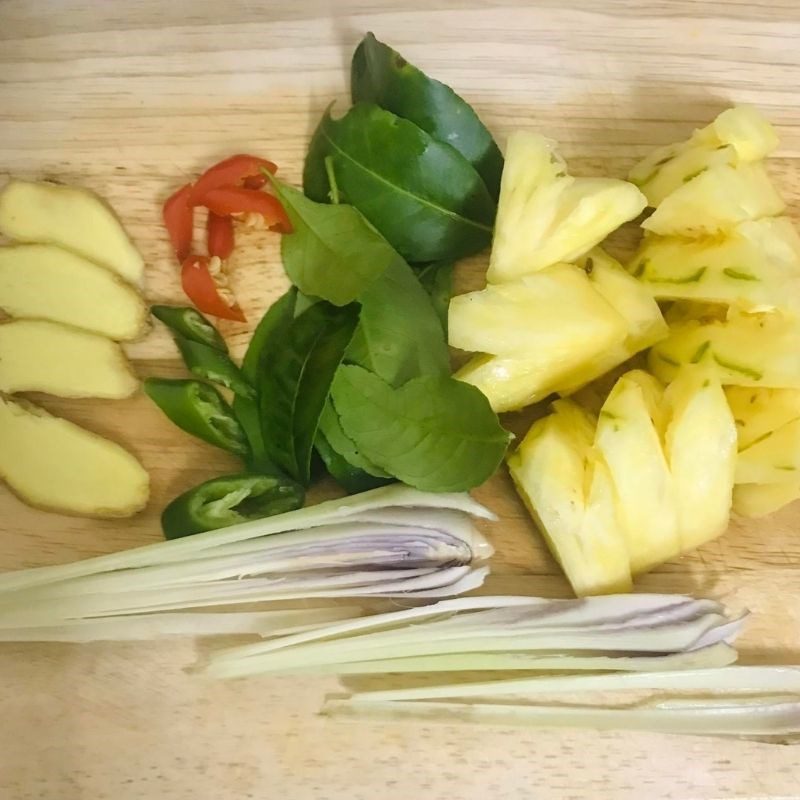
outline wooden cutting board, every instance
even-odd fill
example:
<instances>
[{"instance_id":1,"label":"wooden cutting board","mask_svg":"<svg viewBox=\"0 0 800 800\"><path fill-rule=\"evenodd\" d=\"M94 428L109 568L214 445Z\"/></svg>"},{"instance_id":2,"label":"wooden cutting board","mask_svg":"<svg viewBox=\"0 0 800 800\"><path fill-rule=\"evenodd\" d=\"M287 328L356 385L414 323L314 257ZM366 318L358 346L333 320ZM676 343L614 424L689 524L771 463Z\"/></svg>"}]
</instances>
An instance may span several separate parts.
<instances>
[{"instance_id":1,"label":"wooden cutting board","mask_svg":"<svg viewBox=\"0 0 800 800\"><path fill-rule=\"evenodd\" d=\"M741 2L544 0L534 3L459 1L412 3L308 0L284 3L136 0L33 2L6 0L0 7L0 169L21 177L47 177L87 185L110 199L147 260L147 294L152 301L181 302L176 270L159 221L160 204L170 191L218 158L237 152L254 152L278 161L284 179L298 182L309 133L332 98L345 108L348 59L359 36L371 29L433 75L451 84L475 105L502 143L512 128L533 127L558 140L576 174L624 176L631 163L654 145L680 139L734 101L755 103L776 123L783 143L770 171L800 220L799 8L794 0ZM206 645L180 641L146 645L0 645L0 796L5 800L97 800L101 798L347 800L427 798L556 799L771 798L800 796L800 749L698 738L402 724L358 724L326 721L314 714L333 681L283 678L210 685L182 673ZM63 401L36 397L44 406L125 444L138 454L152 475L153 497L146 512L127 522L87 521L29 510L0 486L0 569L52 564L159 540L158 514L168 499L201 480L228 470L234 463L172 428L144 397L122 402ZM724 538L640 581L642 590L691 592L717 597L754 612L741 643L749 659L800 663L800 506L756 524L736 520ZM503 474L477 493L502 519L486 530L498 549L491 586L498 591L566 595L566 588ZM250 233L241 235L232 281L251 322L224 325L224 333L240 355L255 322L284 286L276 235ZM162 329L128 348L141 376L181 374L175 350ZM459 287L479 285L484 257L459 265Z\"/></svg>"}]
</instances>

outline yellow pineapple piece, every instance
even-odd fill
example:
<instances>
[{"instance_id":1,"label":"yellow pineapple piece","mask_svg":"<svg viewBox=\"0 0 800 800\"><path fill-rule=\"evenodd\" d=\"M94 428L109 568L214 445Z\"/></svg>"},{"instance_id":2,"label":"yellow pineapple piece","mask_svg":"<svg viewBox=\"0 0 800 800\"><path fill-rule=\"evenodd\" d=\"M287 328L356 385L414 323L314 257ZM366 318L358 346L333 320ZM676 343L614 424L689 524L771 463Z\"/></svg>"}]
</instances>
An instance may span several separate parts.
<instances>
[{"instance_id":1,"label":"yellow pineapple piece","mask_svg":"<svg viewBox=\"0 0 800 800\"><path fill-rule=\"evenodd\" d=\"M454 297L449 308L449 338L451 346L480 353L456 373L456 377L477 386L487 397L496 411L514 410L541 399L554 391L558 382L584 363L623 342L627 334L626 320L594 289L585 272L574 265L559 264L511 283L487 286L484 290Z\"/></svg>"},{"instance_id":2,"label":"yellow pineapple piece","mask_svg":"<svg viewBox=\"0 0 800 800\"><path fill-rule=\"evenodd\" d=\"M678 516L678 528L682 550L691 550L721 535L728 528L737 455L737 434L735 422L719 379L707 376L703 370L684 366L667 389L664 397L670 420L664 436L665 451L671 475Z\"/></svg>"},{"instance_id":3,"label":"yellow pineapple piece","mask_svg":"<svg viewBox=\"0 0 800 800\"><path fill-rule=\"evenodd\" d=\"M757 440L739 452L736 468L736 482L742 484L752 483L765 484L787 482L796 483L800 477L800 419L795 419Z\"/></svg>"},{"instance_id":4,"label":"yellow pineapple piece","mask_svg":"<svg viewBox=\"0 0 800 800\"><path fill-rule=\"evenodd\" d=\"M776 511L800 498L800 480L767 484L740 484L735 486L733 494L733 509L736 513L746 517L757 518L766 516Z\"/></svg>"},{"instance_id":5,"label":"yellow pineapple piece","mask_svg":"<svg viewBox=\"0 0 800 800\"><path fill-rule=\"evenodd\" d=\"M699 364L726 385L784 388L800 388L800 322L797 318L779 313L763 314L734 314L726 320L702 321L691 320L671 326L670 335L652 348L649 355L649 366L654 375L666 383L671 382L682 364Z\"/></svg>"},{"instance_id":6,"label":"yellow pineapple piece","mask_svg":"<svg viewBox=\"0 0 800 800\"><path fill-rule=\"evenodd\" d=\"M570 401L557 401L553 413L535 423L518 448L508 459L509 469L517 489L542 533L553 555L561 566L578 596L631 590L631 578L626 545L617 517L613 489L607 467L592 449L595 421L592 416Z\"/></svg>"},{"instance_id":7,"label":"yellow pineapple piece","mask_svg":"<svg viewBox=\"0 0 800 800\"><path fill-rule=\"evenodd\" d=\"M592 285L626 321L629 330L625 340L615 347L606 350L580 366L558 390L561 395L569 395L603 375L668 335L668 329L658 305L645 288L632 278L616 260L599 248L595 248L577 262L586 271Z\"/></svg>"},{"instance_id":8,"label":"yellow pineapple piece","mask_svg":"<svg viewBox=\"0 0 800 800\"><path fill-rule=\"evenodd\" d=\"M487 280L491 283L502 283L564 261L574 261L600 242L612 231L625 222L635 218L645 207L646 199L636 187L624 181L604 178L577 178L568 175L563 160L556 152L554 143L537 134L517 130L508 140Z\"/></svg>"},{"instance_id":9,"label":"yellow pineapple piece","mask_svg":"<svg viewBox=\"0 0 800 800\"><path fill-rule=\"evenodd\" d=\"M639 279L652 295L659 300L688 300L735 305L750 311L767 311L782 307L793 308L800 306L800 237L790 220L786 217L768 218L742 222L721 236L693 240L648 235L628 268L632 275Z\"/></svg>"},{"instance_id":10,"label":"yellow pineapple piece","mask_svg":"<svg viewBox=\"0 0 800 800\"><path fill-rule=\"evenodd\" d=\"M671 193L710 167L757 161L764 158L778 146L778 139L773 127L757 110L747 106L736 106L721 113L711 124L697 131L686 141L657 148L631 170L628 178L646 194L649 206L656 207Z\"/></svg>"},{"instance_id":11,"label":"yellow pineapple piece","mask_svg":"<svg viewBox=\"0 0 800 800\"><path fill-rule=\"evenodd\" d=\"M766 437L786 424L800 418L800 390L792 389L767 389L751 387L729 386L726 390L726 396L737 426L739 450L743 450Z\"/></svg>"},{"instance_id":12,"label":"yellow pineapple piece","mask_svg":"<svg viewBox=\"0 0 800 800\"><path fill-rule=\"evenodd\" d=\"M678 532L678 512L669 467L663 449L658 422L654 420L651 411L657 392L644 391L642 383L652 386L650 376L627 373L614 386L600 412L594 446L609 467L617 499L618 511L630 554L631 570L634 575L648 570L678 555L682 548Z\"/></svg>"},{"instance_id":13,"label":"yellow pineapple piece","mask_svg":"<svg viewBox=\"0 0 800 800\"><path fill-rule=\"evenodd\" d=\"M785 203L773 186L762 163L758 162L710 167L675 190L662 200L653 214L642 223L643 229L659 235L691 237L712 236L744 221L779 215L785 211Z\"/></svg>"}]
</instances>

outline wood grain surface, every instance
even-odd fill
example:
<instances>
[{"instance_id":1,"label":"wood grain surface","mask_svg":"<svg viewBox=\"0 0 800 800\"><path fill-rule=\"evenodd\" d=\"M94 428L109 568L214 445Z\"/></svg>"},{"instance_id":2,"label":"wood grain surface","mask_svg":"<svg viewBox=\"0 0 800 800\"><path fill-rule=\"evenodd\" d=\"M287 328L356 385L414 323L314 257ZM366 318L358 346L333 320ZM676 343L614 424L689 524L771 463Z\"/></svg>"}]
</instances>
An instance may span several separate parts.
<instances>
[{"instance_id":1,"label":"wood grain surface","mask_svg":"<svg viewBox=\"0 0 800 800\"><path fill-rule=\"evenodd\" d=\"M620 176L652 146L681 138L732 102L756 103L777 125L783 144L769 166L796 219L800 217L799 7L795 0L745 2L544 0L524 3L457 0L406 3L357 0L268 3L208 0L1 0L0 17L0 171L23 177L49 177L90 186L113 202L146 258L149 300L181 301L179 282L159 220L159 205L170 191L214 160L235 152L256 152L279 162L284 178L298 182L309 133L331 99L345 107L348 62L355 43L368 29L469 99L503 143L510 129L529 126L559 140L576 174ZM145 645L0 645L0 794L1 800L185 800L406 800L411 797L504 800L800 798L800 749L714 739L397 724L334 723L314 715L334 681L284 678L209 685L182 672L206 645L186 640ZM147 511L129 522L84 521L30 510L0 486L0 569L51 564L158 540L158 512L174 494L233 465L174 429L140 395L128 401L100 403L37 398L43 405L123 443L138 454L152 475L153 497ZM725 537L643 579L640 589L709 594L754 612L741 645L750 659L800 663L800 508L794 506L758 524L735 521ZM498 548L491 585L497 591L565 595L567 591L503 474L476 493L502 516L487 532ZM242 234L232 278L251 325L225 324L224 332L240 355L261 312L286 284L279 261L277 236ZM175 351L162 329L127 348L141 375L180 373ZM459 265L459 287L479 285L485 257Z\"/></svg>"}]
</instances>

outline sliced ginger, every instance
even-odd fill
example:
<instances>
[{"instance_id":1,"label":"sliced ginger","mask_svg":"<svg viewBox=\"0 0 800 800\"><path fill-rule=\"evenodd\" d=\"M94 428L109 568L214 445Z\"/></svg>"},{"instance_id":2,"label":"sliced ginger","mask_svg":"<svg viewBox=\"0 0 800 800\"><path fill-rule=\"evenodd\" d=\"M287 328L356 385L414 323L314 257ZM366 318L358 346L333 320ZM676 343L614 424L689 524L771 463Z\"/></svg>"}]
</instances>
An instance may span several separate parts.
<instances>
[{"instance_id":1,"label":"sliced ginger","mask_svg":"<svg viewBox=\"0 0 800 800\"><path fill-rule=\"evenodd\" d=\"M118 445L63 419L52 416L43 410L26 402L13 400L0 396L0 476L21 499L34 507L76 515L106 517L127 517L142 509L147 503L149 495L149 478L147 472L130 453Z\"/></svg>"},{"instance_id":2,"label":"sliced ginger","mask_svg":"<svg viewBox=\"0 0 800 800\"><path fill-rule=\"evenodd\" d=\"M12 317L42 319L74 326L117 340L131 340L140 336L146 327L147 308L139 293L114 273L78 255L53 245L25 244L0 248L0 307Z\"/></svg>"},{"instance_id":3,"label":"sliced ginger","mask_svg":"<svg viewBox=\"0 0 800 800\"><path fill-rule=\"evenodd\" d=\"M135 286L141 283L144 267L143 259L112 210L99 196L83 188L44 182L28 182L14 179L0 193L0 233L16 241L53 244L74 252L115 272Z\"/></svg>"},{"instance_id":4,"label":"sliced ginger","mask_svg":"<svg viewBox=\"0 0 800 800\"><path fill-rule=\"evenodd\" d=\"M136 391L138 383L119 344L101 336L57 323L40 320L15 320L0 324L0 391L10 393L30 391L43 392L61 397L118 399L128 397Z\"/></svg>"}]
</instances>

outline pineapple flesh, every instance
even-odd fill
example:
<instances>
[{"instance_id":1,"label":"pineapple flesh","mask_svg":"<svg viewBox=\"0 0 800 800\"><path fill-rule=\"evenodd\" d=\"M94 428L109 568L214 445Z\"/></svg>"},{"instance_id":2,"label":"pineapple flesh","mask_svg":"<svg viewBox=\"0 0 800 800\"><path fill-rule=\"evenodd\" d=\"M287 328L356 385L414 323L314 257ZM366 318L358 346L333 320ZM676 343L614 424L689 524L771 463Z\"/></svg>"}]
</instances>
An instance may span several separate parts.
<instances>
[{"instance_id":1,"label":"pineapple flesh","mask_svg":"<svg viewBox=\"0 0 800 800\"><path fill-rule=\"evenodd\" d=\"M627 335L626 321L595 289L584 271L575 265L558 264L514 282L488 286L483 290L454 297L450 303L448 327L450 344L455 348L480 353L456 373L456 377L477 386L488 398L494 410L498 412L517 409L543 398L555 390L559 382L587 361L621 344Z\"/></svg>"},{"instance_id":2,"label":"pineapple flesh","mask_svg":"<svg viewBox=\"0 0 800 800\"><path fill-rule=\"evenodd\" d=\"M618 519L614 492L607 466L592 448L595 426L594 418L572 402L563 400L555 402L553 413L534 424L516 451L508 459L509 469L518 491L542 533L553 555L562 568L578 596L629 591L631 584L627 547Z\"/></svg>"},{"instance_id":3,"label":"pineapple flesh","mask_svg":"<svg viewBox=\"0 0 800 800\"><path fill-rule=\"evenodd\" d=\"M563 396L569 395L603 375L668 335L668 328L657 304L646 288L628 274L616 260L599 248L595 248L577 262L586 272L592 285L602 297L606 299L625 320L627 325L627 336L619 345L607 349L592 359L588 359L558 387L558 392Z\"/></svg>"},{"instance_id":4,"label":"pineapple flesh","mask_svg":"<svg viewBox=\"0 0 800 800\"><path fill-rule=\"evenodd\" d=\"M795 483L800 479L800 419L795 419L761 438L739 453L736 468L736 482L742 484L753 483L764 484L788 482Z\"/></svg>"},{"instance_id":5,"label":"pineapple flesh","mask_svg":"<svg viewBox=\"0 0 800 800\"><path fill-rule=\"evenodd\" d=\"M538 134L518 130L508 140L487 280L491 283L504 283L561 262L572 262L595 246L620 225L638 216L646 205L646 199L634 185L620 180L604 178L578 178L568 175L563 159L556 153L554 143Z\"/></svg>"},{"instance_id":6,"label":"pineapple flesh","mask_svg":"<svg viewBox=\"0 0 800 800\"><path fill-rule=\"evenodd\" d=\"M695 240L647 235L628 269L657 300L687 300L734 305L751 312L774 310L778 308L800 309L800 237L789 219L785 217L770 217L741 223L723 235Z\"/></svg>"},{"instance_id":7,"label":"pineapple flesh","mask_svg":"<svg viewBox=\"0 0 800 800\"><path fill-rule=\"evenodd\" d=\"M673 483L674 496L677 507L679 535L683 551L691 550L721 535L728 528L737 456L737 428L723 389L718 379L710 378L700 369L685 366L665 392L665 405L668 409L669 421L664 437L665 451Z\"/></svg>"},{"instance_id":8,"label":"pineapple flesh","mask_svg":"<svg viewBox=\"0 0 800 800\"><path fill-rule=\"evenodd\" d=\"M649 206L657 207L666 197L706 169L717 166L758 161L771 153L778 146L778 138L772 125L754 108L747 106L737 106L722 112L711 124L695 132L687 141L662 147L655 150L632 169L628 178L640 188L647 198Z\"/></svg>"},{"instance_id":9,"label":"pineapple flesh","mask_svg":"<svg viewBox=\"0 0 800 800\"><path fill-rule=\"evenodd\" d=\"M649 353L649 366L654 375L667 384L671 382L683 364L699 364L724 385L731 385L776 388L800 388L800 319L779 313L763 314L742 314L732 313L728 319L707 321L689 320L672 326L668 337L655 345Z\"/></svg>"},{"instance_id":10,"label":"pineapple flesh","mask_svg":"<svg viewBox=\"0 0 800 800\"><path fill-rule=\"evenodd\" d=\"M660 405L660 388L647 373L635 371L622 376L610 393L600 412L595 439L595 447L609 468L616 495L620 519L627 543L632 575L644 572L678 555L682 548L678 530L678 513L669 466L665 456L659 428L664 421L653 417L653 408ZM650 387L646 392L643 383Z\"/></svg>"},{"instance_id":11,"label":"pineapple flesh","mask_svg":"<svg viewBox=\"0 0 800 800\"><path fill-rule=\"evenodd\" d=\"M726 388L726 396L737 426L739 451L744 450L763 439L783 426L800 418L800 390L788 389L767 389L731 386Z\"/></svg>"},{"instance_id":12,"label":"pineapple flesh","mask_svg":"<svg viewBox=\"0 0 800 800\"><path fill-rule=\"evenodd\" d=\"M733 496L733 511L744 517L758 518L769 515L787 505L800 498L800 479L796 480L769 484L740 484L735 486Z\"/></svg>"},{"instance_id":13,"label":"pineapple flesh","mask_svg":"<svg viewBox=\"0 0 800 800\"><path fill-rule=\"evenodd\" d=\"M771 182L763 164L759 162L710 167L676 189L663 199L651 216L641 224L645 231L664 236L679 236L693 238L716 235L741 222L779 215L785 211L785 204Z\"/></svg>"}]
</instances>

